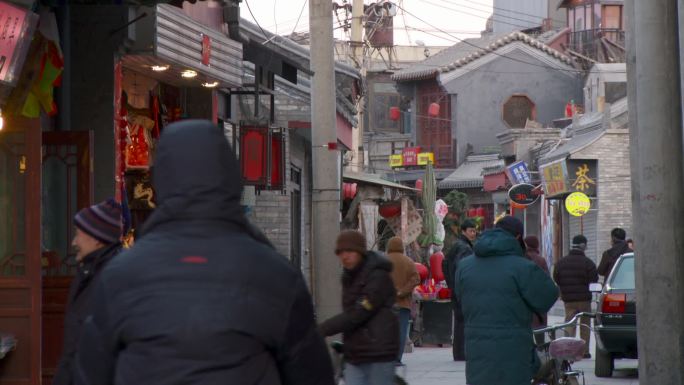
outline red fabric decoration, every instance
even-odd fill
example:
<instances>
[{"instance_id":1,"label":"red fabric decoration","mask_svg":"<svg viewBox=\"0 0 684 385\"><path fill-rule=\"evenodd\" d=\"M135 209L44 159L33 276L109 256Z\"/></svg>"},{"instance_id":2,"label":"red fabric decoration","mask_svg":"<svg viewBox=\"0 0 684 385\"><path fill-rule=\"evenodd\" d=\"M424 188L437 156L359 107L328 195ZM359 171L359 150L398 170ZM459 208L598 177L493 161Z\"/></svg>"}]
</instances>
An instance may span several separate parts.
<instances>
[{"instance_id":1,"label":"red fabric decoration","mask_svg":"<svg viewBox=\"0 0 684 385\"><path fill-rule=\"evenodd\" d=\"M442 268L442 262L445 256L441 252L437 252L430 256L430 269L433 279L438 282L445 280L444 274Z\"/></svg>"},{"instance_id":2,"label":"red fabric decoration","mask_svg":"<svg viewBox=\"0 0 684 385\"><path fill-rule=\"evenodd\" d=\"M429 274L428 275L428 270L426 266L420 263L418 263L416 262L415 264L417 272L418 272L420 277L421 281L423 281L427 279Z\"/></svg>"}]
</instances>

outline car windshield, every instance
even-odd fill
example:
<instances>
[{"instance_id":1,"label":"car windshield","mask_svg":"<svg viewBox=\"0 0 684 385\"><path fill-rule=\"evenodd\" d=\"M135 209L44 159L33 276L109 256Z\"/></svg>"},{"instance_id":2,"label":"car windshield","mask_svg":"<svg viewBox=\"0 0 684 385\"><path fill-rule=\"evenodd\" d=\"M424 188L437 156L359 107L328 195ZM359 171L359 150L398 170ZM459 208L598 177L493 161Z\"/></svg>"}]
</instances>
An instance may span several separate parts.
<instances>
[{"instance_id":1,"label":"car windshield","mask_svg":"<svg viewBox=\"0 0 684 385\"><path fill-rule=\"evenodd\" d=\"M626 289L635 289L635 280L634 257L623 257L620 262L616 267L609 286L613 289L623 290Z\"/></svg>"}]
</instances>

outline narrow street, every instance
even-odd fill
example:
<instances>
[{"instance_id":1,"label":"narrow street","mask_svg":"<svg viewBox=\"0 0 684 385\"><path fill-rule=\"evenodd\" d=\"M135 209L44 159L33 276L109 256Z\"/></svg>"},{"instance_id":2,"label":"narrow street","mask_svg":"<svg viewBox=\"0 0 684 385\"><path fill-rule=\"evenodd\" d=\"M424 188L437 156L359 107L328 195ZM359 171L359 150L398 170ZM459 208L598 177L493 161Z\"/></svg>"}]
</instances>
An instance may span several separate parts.
<instances>
[{"instance_id":1,"label":"narrow street","mask_svg":"<svg viewBox=\"0 0 684 385\"><path fill-rule=\"evenodd\" d=\"M465 362L454 362L451 358L451 348L424 347L415 348L413 352L405 354L404 359L407 368L398 369L398 374L405 378L410 385L466 385ZM585 372L585 385L611 385L615 384L626 385L638 385L639 381L637 372L638 360L616 360L615 364L616 370L613 378L595 378L594 373L594 358L578 362L574 368ZM549 316L549 324L562 322L564 318L557 316ZM595 347L595 341L592 335L591 351L593 355Z\"/></svg>"}]
</instances>

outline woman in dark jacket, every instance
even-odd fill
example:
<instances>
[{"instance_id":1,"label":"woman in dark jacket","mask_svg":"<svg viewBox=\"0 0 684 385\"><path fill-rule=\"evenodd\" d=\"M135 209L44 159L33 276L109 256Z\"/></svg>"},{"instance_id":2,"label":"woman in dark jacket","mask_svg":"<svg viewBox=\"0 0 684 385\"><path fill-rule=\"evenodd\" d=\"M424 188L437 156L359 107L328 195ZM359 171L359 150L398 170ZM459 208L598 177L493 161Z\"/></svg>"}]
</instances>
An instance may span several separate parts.
<instances>
[{"instance_id":1,"label":"woman in dark jacket","mask_svg":"<svg viewBox=\"0 0 684 385\"><path fill-rule=\"evenodd\" d=\"M320 325L320 332L327 337L343 332L345 359L347 363L345 370L345 382L349 385L392 385L394 373L394 365L399 349L399 331L397 318L392 309L397 294L391 276L392 264L386 257L366 249L366 239L361 233L354 231L344 231L338 236L336 252L344 268L342 280L343 290L343 312Z\"/></svg>"}]
</instances>

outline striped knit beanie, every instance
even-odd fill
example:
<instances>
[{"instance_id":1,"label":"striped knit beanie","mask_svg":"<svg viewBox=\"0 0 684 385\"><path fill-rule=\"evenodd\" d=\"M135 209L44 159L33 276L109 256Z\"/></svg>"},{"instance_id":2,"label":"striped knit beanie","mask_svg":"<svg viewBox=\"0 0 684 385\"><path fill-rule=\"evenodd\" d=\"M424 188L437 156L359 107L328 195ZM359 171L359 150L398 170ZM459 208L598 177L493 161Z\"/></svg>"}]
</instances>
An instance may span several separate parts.
<instances>
[{"instance_id":1,"label":"striped knit beanie","mask_svg":"<svg viewBox=\"0 0 684 385\"><path fill-rule=\"evenodd\" d=\"M83 209L76 214L74 218L74 223L78 228L104 244L113 244L119 242L122 233L121 226L122 206L111 198L103 202Z\"/></svg>"}]
</instances>

